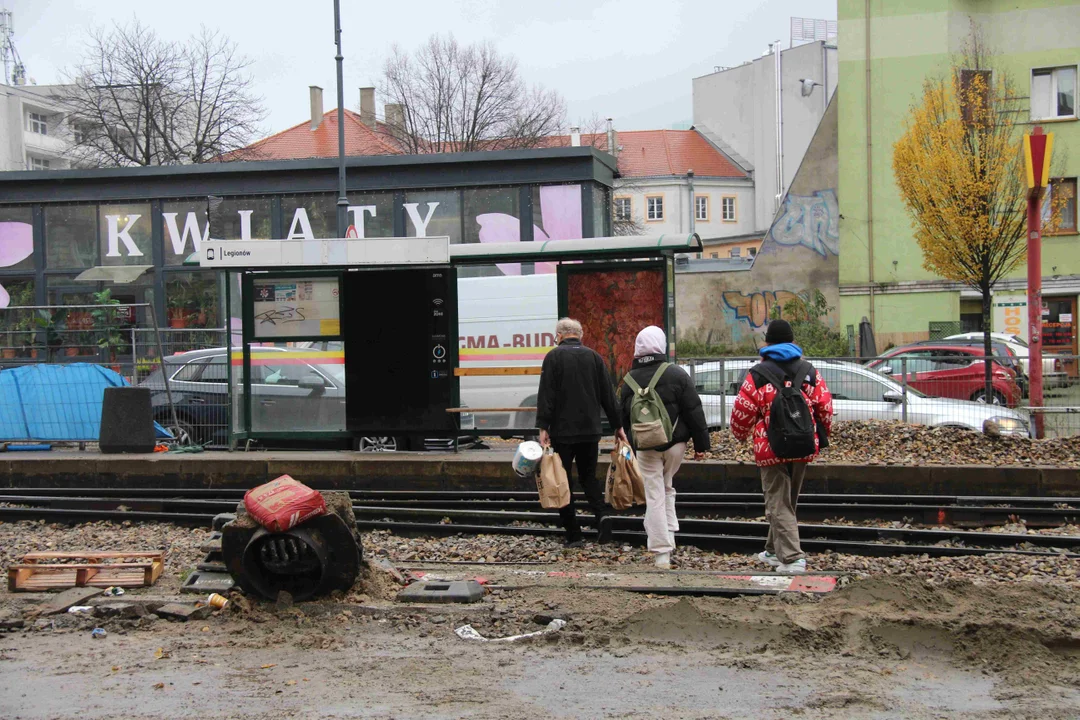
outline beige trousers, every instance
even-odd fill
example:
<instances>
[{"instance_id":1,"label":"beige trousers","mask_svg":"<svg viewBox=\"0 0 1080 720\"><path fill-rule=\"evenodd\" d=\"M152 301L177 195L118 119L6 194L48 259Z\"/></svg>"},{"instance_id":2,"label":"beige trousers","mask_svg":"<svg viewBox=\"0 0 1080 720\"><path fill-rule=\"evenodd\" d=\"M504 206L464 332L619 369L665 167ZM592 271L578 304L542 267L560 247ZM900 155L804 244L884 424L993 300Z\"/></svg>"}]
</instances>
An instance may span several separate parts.
<instances>
[{"instance_id":1,"label":"beige trousers","mask_svg":"<svg viewBox=\"0 0 1080 720\"><path fill-rule=\"evenodd\" d=\"M769 523L766 551L776 555L779 561L786 564L805 557L801 549L796 514L797 501L801 490L806 469L806 463L794 462L760 468L765 502L766 517Z\"/></svg>"},{"instance_id":2,"label":"beige trousers","mask_svg":"<svg viewBox=\"0 0 1080 720\"><path fill-rule=\"evenodd\" d=\"M643 450L638 455L638 464L643 478L646 497L646 509L644 524L648 539L648 550L656 553L671 552L675 547L674 533L680 530L675 508L676 491L673 487L673 479L683 460L687 445L680 443L665 451Z\"/></svg>"}]
</instances>

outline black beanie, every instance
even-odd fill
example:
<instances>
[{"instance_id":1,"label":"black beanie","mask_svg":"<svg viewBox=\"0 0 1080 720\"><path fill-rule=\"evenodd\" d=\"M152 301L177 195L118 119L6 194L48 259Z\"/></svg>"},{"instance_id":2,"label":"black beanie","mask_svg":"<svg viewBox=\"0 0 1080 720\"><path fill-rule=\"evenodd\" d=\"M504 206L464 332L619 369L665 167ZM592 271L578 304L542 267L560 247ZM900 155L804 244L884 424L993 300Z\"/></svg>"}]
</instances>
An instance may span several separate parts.
<instances>
[{"instance_id":1,"label":"black beanie","mask_svg":"<svg viewBox=\"0 0 1080 720\"><path fill-rule=\"evenodd\" d=\"M765 339L766 343L771 345L794 342L794 336L793 331L789 322L782 319L775 319L770 322L767 328Z\"/></svg>"}]
</instances>

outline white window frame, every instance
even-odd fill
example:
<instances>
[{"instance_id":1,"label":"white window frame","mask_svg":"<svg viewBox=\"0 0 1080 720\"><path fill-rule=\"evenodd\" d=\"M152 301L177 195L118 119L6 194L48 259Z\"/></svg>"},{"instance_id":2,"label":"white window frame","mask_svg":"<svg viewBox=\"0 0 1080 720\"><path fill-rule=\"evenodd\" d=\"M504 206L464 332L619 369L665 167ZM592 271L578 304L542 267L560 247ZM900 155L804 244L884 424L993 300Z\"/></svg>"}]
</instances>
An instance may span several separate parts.
<instances>
[{"instance_id":1,"label":"white window frame","mask_svg":"<svg viewBox=\"0 0 1080 720\"><path fill-rule=\"evenodd\" d=\"M737 222L737 196L731 195L726 195L721 197L721 218L722 222L732 223ZM730 201L730 214L728 213L729 205L728 201Z\"/></svg>"},{"instance_id":2,"label":"white window frame","mask_svg":"<svg viewBox=\"0 0 1080 720\"><path fill-rule=\"evenodd\" d=\"M1030 120L1035 121L1077 120L1077 100L1080 93L1080 65L1063 65L1046 67L1032 68L1030 76ZM1073 113L1069 115L1056 115L1057 77L1057 70L1073 70L1074 85L1073 92ZM1049 101L1054 113L1045 117L1037 115L1035 107L1036 94L1034 85L1036 75L1044 75L1049 74L1050 82L1049 92L1050 96Z\"/></svg>"},{"instance_id":3,"label":"white window frame","mask_svg":"<svg viewBox=\"0 0 1080 720\"><path fill-rule=\"evenodd\" d=\"M28 125L27 129L31 132L45 136L48 136L48 119L46 115L30 111L32 112L28 112L27 121Z\"/></svg>"},{"instance_id":4,"label":"white window frame","mask_svg":"<svg viewBox=\"0 0 1080 720\"><path fill-rule=\"evenodd\" d=\"M695 220L698 222L710 222L710 197L707 195L695 195L694 203L695 211Z\"/></svg>"},{"instance_id":5,"label":"white window frame","mask_svg":"<svg viewBox=\"0 0 1080 720\"><path fill-rule=\"evenodd\" d=\"M1050 178L1050 186L1045 193L1043 201L1043 210L1042 214L1044 223L1048 220L1047 216L1051 210L1052 198L1052 190L1054 183L1071 182L1073 187L1074 199L1074 213L1071 228L1061 229L1046 233L1047 236L1072 235L1077 235L1080 231L1080 200L1080 179L1073 177L1062 177Z\"/></svg>"},{"instance_id":6,"label":"white window frame","mask_svg":"<svg viewBox=\"0 0 1080 720\"><path fill-rule=\"evenodd\" d=\"M655 194L653 195L646 195L646 213L645 222L651 223L664 221L664 194ZM658 201L656 204L652 201Z\"/></svg>"},{"instance_id":7,"label":"white window frame","mask_svg":"<svg viewBox=\"0 0 1080 720\"><path fill-rule=\"evenodd\" d=\"M734 247L729 250L729 257L734 259L741 258L741 247Z\"/></svg>"},{"instance_id":8,"label":"white window frame","mask_svg":"<svg viewBox=\"0 0 1080 720\"><path fill-rule=\"evenodd\" d=\"M49 170L51 164L48 159L40 158L31 156L28 160L29 160L27 169L32 170Z\"/></svg>"},{"instance_id":9,"label":"white window frame","mask_svg":"<svg viewBox=\"0 0 1080 720\"><path fill-rule=\"evenodd\" d=\"M615 221L628 222L633 220L633 201L631 196L615 196L613 200L615 209L614 217ZM625 202L627 212L624 216L619 213L620 202Z\"/></svg>"}]
</instances>

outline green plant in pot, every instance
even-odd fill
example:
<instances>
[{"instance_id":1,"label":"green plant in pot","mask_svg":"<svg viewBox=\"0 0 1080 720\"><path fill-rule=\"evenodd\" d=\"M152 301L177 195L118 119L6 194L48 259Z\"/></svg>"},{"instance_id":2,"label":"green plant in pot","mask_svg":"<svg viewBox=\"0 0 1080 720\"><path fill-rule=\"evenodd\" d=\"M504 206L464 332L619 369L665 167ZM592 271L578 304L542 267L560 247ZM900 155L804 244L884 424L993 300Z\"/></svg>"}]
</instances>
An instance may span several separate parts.
<instances>
[{"instance_id":1,"label":"green plant in pot","mask_svg":"<svg viewBox=\"0 0 1080 720\"><path fill-rule=\"evenodd\" d=\"M186 328L188 325L194 293L190 280L177 280L167 293L167 314L169 327L176 329Z\"/></svg>"},{"instance_id":2,"label":"green plant in pot","mask_svg":"<svg viewBox=\"0 0 1080 720\"><path fill-rule=\"evenodd\" d=\"M66 329L67 308L61 308L51 313L47 310L38 310L33 319L36 326L41 332L37 333L37 337L34 341L35 347L39 347L42 338L48 354L48 360L51 362L63 344L63 333Z\"/></svg>"},{"instance_id":3,"label":"green plant in pot","mask_svg":"<svg viewBox=\"0 0 1080 720\"><path fill-rule=\"evenodd\" d=\"M125 343L125 338L119 327L119 318L116 310L109 307L95 307L91 312L95 327L98 331L97 347L107 351L110 363L116 363L117 350ZM121 303L112 297L110 288L93 294L93 304L100 306L115 306Z\"/></svg>"},{"instance_id":4,"label":"green plant in pot","mask_svg":"<svg viewBox=\"0 0 1080 720\"><path fill-rule=\"evenodd\" d=\"M35 297L33 283L28 281L7 284L10 298L7 310L2 317L7 319L6 326L2 327L3 332L2 343L2 354L5 359L15 358L19 353L26 354L26 349L34 342L33 331L35 327L34 316L34 311L19 308L34 305Z\"/></svg>"}]
</instances>

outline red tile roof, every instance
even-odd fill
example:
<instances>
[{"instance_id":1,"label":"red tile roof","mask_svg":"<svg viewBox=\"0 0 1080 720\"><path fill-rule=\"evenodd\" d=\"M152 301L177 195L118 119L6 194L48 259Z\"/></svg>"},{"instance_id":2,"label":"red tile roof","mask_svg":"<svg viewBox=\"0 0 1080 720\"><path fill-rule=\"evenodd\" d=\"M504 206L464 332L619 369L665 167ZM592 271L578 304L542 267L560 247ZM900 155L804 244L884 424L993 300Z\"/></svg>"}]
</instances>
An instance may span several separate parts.
<instances>
[{"instance_id":1,"label":"red tile roof","mask_svg":"<svg viewBox=\"0 0 1080 720\"><path fill-rule=\"evenodd\" d=\"M685 175L689 169L693 169L696 177L744 178L748 176L726 156L695 130L648 130L644 131L617 131L616 144L622 147L618 154L618 166L620 174L625 177L648 177L678 175ZM583 146L593 146L600 150L607 151L607 133L582 134L581 142ZM551 138L550 148L570 146L570 137L565 135Z\"/></svg>"},{"instance_id":2,"label":"red tile roof","mask_svg":"<svg viewBox=\"0 0 1080 720\"><path fill-rule=\"evenodd\" d=\"M238 150L223 156L223 160L275 160L338 157L338 110L334 109L325 113L322 121L317 129L312 132L309 120ZM393 138L380 129L386 127L378 123L375 130L363 124L358 113L345 110L345 147L347 156L402 154Z\"/></svg>"}]
</instances>

